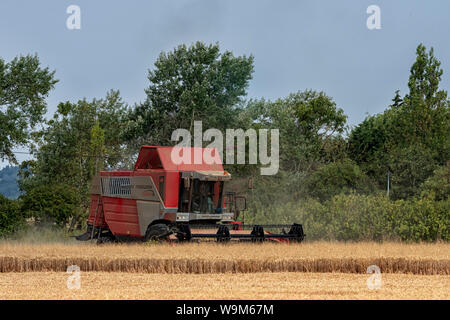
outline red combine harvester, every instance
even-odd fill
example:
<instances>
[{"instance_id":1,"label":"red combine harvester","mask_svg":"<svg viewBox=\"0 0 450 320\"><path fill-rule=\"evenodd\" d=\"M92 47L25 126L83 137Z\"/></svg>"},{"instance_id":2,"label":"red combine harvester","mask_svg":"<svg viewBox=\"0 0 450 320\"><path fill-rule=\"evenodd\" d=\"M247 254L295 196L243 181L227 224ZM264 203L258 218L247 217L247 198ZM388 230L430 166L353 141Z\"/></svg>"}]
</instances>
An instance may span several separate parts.
<instances>
[{"instance_id":1,"label":"red combine harvester","mask_svg":"<svg viewBox=\"0 0 450 320\"><path fill-rule=\"evenodd\" d=\"M298 224L288 225L248 226L236 221L240 211L246 210L246 198L231 192L224 193L224 183L232 178L220 163L208 164L204 162L196 165L193 160L195 152L202 152L206 150L214 154L217 150L201 148L182 148L184 152L190 152L192 160L189 164L174 164L171 155L174 147L142 146L133 171L103 171L92 181L90 213L86 233L76 237L79 241L96 240L100 243L115 241L140 240L170 240L186 241L204 239L213 239L220 242L226 242L232 240L262 241L267 240L301 242L304 238L302 225ZM281 232L271 233L280 228Z\"/></svg>"}]
</instances>

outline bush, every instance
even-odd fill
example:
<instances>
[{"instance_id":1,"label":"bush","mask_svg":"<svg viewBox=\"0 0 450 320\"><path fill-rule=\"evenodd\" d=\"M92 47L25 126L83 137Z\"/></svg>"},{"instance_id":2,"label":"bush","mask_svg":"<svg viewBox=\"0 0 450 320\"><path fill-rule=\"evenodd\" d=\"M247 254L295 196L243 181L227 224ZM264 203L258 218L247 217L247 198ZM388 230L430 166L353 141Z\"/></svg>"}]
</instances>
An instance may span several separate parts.
<instances>
[{"instance_id":1,"label":"bush","mask_svg":"<svg viewBox=\"0 0 450 320\"><path fill-rule=\"evenodd\" d=\"M309 178L307 184L308 193L312 196L324 200L330 199L334 196L341 193L348 193L352 191L355 191L359 193L368 193L374 190L374 185L356 163L349 159L343 159L342 161L330 163L319 167Z\"/></svg>"},{"instance_id":2,"label":"bush","mask_svg":"<svg viewBox=\"0 0 450 320\"><path fill-rule=\"evenodd\" d=\"M445 164L447 165L442 166L435 170L433 175L424 182L421 187L422 191L421 195L424 197L428 197L437 200L444 200L448 199L450 192L450 160Z\"/></svg>"},{"instance_id":3,"label":"bush","mask_svg":"<svg viewBox=\"0 0 450 320\"><path fill-rule=\"evenodd\" d=\"M420 196L421 186L433 173L437 166L437 162L433 159L437 156L432 151L420 145L413 145L406 148L398 148L390 151L388 161L390 169L392 173L391 180L391 198L394 199L411 199L409 198Z\"/></svg>"},{"instance_id":4,"label":"bush","mask_svg":"<svg viewBox=\"0 0 450 320\"><path fill-rule=\"evenodd\" d=\"M24 225L25 221L22 215L21 215L19 202L16 200L10 200L1 195L0 196L0 237L3 237L13 233L20 229Z\"/></svg>"},{"instance_id":5,"label":"bush","mask_svg":"<svg viewBox=\"0 0 450 320\"><path fill-rule=\"evenodd\" d=\"M433 241L441 239L446 241L450 241L450 201L437 201L426 199L414 199L407 201L400 200L393 203L393 225L392 232L399 236L402 240L425 241Z\"/></svg>"},{"instance_id":6,"label":"bush","mask_svg":"<svg viewBox=\"0 0 450 320\"><path fill-rule=\"evenodd\" d=\"M303 201L281 203L273 203L269 205L259 204L253 204L246 216L246 223L255 224L291 224L295 222L303 224L308 240L373 241L391 240L400 239L406 241L423 241L450 240L450 201L435 201L431 199L417 199L392 201L384 195L361 195L354 193L336 195L332 199L322 203L314 199L307 199Z\"/></svg>"},{"instance_id":7,"label":"bush","mask_svg":"<svg viewBox=\"0 0 450 320\"><path fill-rule=\"evenodd\" d=\"M75 190L66 185L61 185L51 186L43 185L32 189L25 194L21 196L22 203L22 210L26 216L34 218L36 222L55 223L59 226L64 227L74 215L78 209L78 198Z\"/></svg>"}]
</instances>

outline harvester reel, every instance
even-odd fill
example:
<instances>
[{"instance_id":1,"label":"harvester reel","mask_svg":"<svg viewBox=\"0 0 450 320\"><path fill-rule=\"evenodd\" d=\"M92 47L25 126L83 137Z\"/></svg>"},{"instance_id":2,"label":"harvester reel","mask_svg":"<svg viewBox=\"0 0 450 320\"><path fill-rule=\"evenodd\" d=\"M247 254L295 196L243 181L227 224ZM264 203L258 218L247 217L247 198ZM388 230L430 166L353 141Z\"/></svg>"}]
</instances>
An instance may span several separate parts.
<instances>
[{"instance_id":1,"label":"harvester reel","mask_svg":"<svg viewBox=\"0 0 450 320\"><path fill-rule=\"evenodd\" d=\"M182 224L183 225L179 225L178 230L176 234L177 239L180 241L190 241L192 237L192 235L190 227L188 225Z\"/></svg>"},{"instance_id":2,"label":"harvester reel","mask_svg":"<svg viewBox=\"0 0 450 320\"><path fill-rule=\"evenodd\" d=\"M263 242L264 240L265 234L263 226L255 225L252 230L251 235L253 236L251 240L254 242Z\"/></svg>"},{"instance_id":3,"label":"harvester reel","mask_svg":"<svg viewBox=\"0 0 450 320\"><path fill-rule=\"evenodd\" d=\"M227 242L231 240L230 232L228 226L224 225L220 225L217 232L217 242Z\"/></svg>"},{"instance_id":4,"label":"harvester reel","mask_svg":"<svg viewBox=\"0 0 450 320\"><path fill-rule=\"evenodd\" d=\"M302 225L294 223L288 233L288 235L292 235L295 236L292 240L297 242L301 242L303 241L305 237Z\"/></svg>"},{"instance_id":5,"label":"harvester reel","mask_svg":"<svg viewBox=\"0 0 450 320\"><path fill-rule=\"evenodd\" d=\"M244 241L251 241L255 243L261 243L265 241L290 242L288 241L298 242L302 242L305 237L303 230L302 225L295 223L291 225L247 225L241 224L237 225L231 224L203 225L191 225L187 224L179 225L176 234L178 241L196 241L213 239L218 242L229 242L233 240ZM191 228L197 231L203 229L211 231L211 228L217 228L216 233L201 233L191 232ZM281 233L273 233L277 229L281 229ZM243 232L245 230L252 231L248 233ZM289 233L285 229L289 227ZM230 230L236 231L238 232L230 232Z\"/></svg>"}]
</instances>

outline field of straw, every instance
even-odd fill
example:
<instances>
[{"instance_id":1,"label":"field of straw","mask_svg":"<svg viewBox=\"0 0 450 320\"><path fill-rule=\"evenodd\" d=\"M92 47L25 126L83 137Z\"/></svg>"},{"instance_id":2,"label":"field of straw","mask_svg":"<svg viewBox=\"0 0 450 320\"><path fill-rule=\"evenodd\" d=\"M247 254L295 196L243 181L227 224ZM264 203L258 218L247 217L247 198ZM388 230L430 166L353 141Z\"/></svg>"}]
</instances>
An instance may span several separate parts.
<instances>
[{"instance_id":1,"label":"field of straw","mask_svg":"<svg viewBox=\"0 0 450 320\"><path fill-rule=\"evenodd\" d=\"M69 290L66 286L66 282L69 275L64 272L31 272L29 273L0 273L0 299L147 299L247 299L252 300L273 299L277 300L288 299L450 299L450 277L438 275L425 276L398 274L382 274L382 281L380 290L368 290L366 282L369 275L334 273L259 273L237 274L162 274L93 272L81 273L80 290Z\"/></svg>"},{"instance_id":2,"label":"field of straw","mask_svg":"<svg viewBox=\"0 0 450 320\"><path fill-rule=\"evenodd\" d=\"M40 245L0 243L0 272L61 271L65 271L68 265L77 265L84 271L108 272L167 273L191 273L195 274L212 273L294 272L320 272L365 273L369 265L377 265L383 273L395 273L431 275L450 275L450 244L443 243L439 244L361 243L340 243L319 242L299 244L242 244L222 245L206 243L192 244L160 245L161 244L108 245L100 246L87 244L81 245L66 245L56 244Z\"/></svg>"},{"instance_id":3,"label":"field of straw","mask_svg":"<svg viewBox=\"0 0 450 320\"><path fill-rule=\"evenodd\" d=\"M0 299L232 299L450 299L450 244L348 243L315 242L289 245L272 243L258 244L239 244L223 245L211 243L189 244L122 244L118 245L70 244L28 244L3 241L0 245ZM376 265L381 269L382 285L381 290L369 290L366 282L370 275L365 272L370 265ZM70 275L65 272L70 265L78 265L81 271L81 290L69 290L65 284Z\"/></svg>"}]
</instances>

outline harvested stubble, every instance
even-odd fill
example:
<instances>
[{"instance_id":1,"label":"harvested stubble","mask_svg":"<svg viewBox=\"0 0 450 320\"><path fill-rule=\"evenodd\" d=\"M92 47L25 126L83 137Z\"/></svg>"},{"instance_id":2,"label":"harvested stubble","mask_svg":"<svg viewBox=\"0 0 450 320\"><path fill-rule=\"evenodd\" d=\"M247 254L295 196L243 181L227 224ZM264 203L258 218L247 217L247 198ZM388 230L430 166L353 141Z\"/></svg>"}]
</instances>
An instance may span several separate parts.
<instances>
[{"instance_id":1,"label":"harvested stubble","mask_svg":"<svg viewBox=\"0 0 450 320\"><path fill-rule=\"evenodd\" d=\"M450 275L450 245L445 243L433 244L369 243L339 243L318 242L291 245L279 244L244 244L222 245L208 243L175 245L145 245L141 244L127 245L110 245L100 246L87 244L83 245L31 245L6 243L0 244L0 272L65 271L69 265L78 265L82 271L109 272L164 273L181 274L234 273L279 272L319 272L366 273L367 267L374 264L380 267L382 273L406 273L426 275Z\"/></svg>"},{"instance_id":2,"label":"harvested stubble","mask_svg":"<svg viewBox=\"0 0 450 320\"><path fill-rule=\"evenodd\" d=\"M370 290L366 284L369 274L318 273L262 273L240 274L159 274L127 273L81 272L81 288L77 290L69 290L66 285L69 275L63 272L0 273L0 299L155 299L248 299L252 300L273 299L432 299L450 299L450 276L438 275L421 275L383 274L380 290Z\"/></svg>"}]
</instances>

